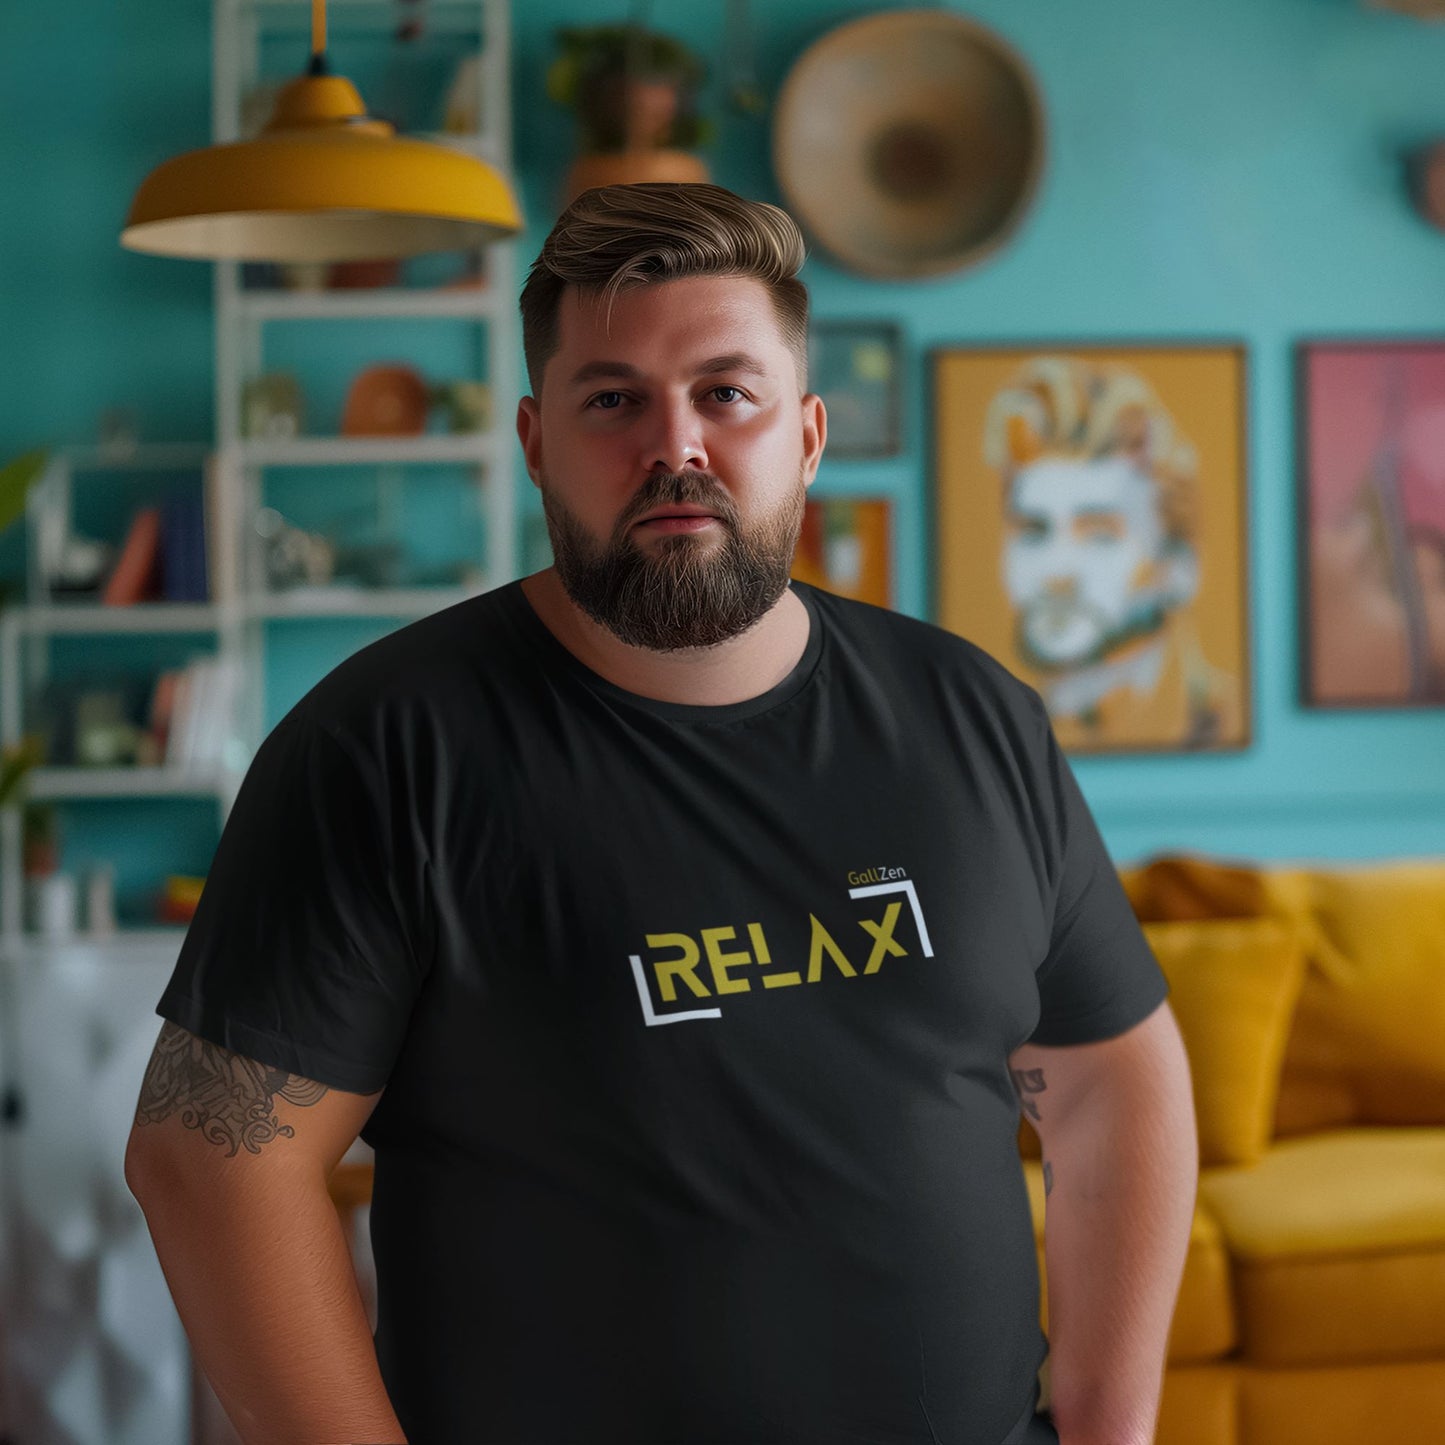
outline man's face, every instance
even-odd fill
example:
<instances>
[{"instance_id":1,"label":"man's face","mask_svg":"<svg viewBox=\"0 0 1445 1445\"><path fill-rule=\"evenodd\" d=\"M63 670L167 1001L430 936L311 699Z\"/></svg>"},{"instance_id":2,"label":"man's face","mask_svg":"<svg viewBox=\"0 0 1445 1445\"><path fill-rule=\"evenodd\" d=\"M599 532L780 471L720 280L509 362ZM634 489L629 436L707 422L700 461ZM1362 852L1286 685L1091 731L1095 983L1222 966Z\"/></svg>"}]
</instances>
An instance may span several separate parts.
<instances>
[{"instance_id":1,"label":"man's face","mask_svg":"<svg viewBox=\"0 0 1445 1445\"><path fill-rule=\"evenodd\" d=\"M538 397L523 399L517 418L529 473L542 492L558 575L574 602L627 643L660 651L715 645L748 629L773 606L786 588L801 523L806 488L813 481L826 432L822 404L815 396L801 396L795 362L764 284L754 279L705 277L629 288L618 294L609 314L597 298L569 288L560 302L557 349L545 366Z\"/></svg>"},{"instance_id":2,"label":"man's face","mask_svg":"<svg viewBox=\"0 0 1445 1445\"><path fill-rule=\"evenodd\" d=\"M1151 480L1123 457L1084 460L1053 457L1022 467L1013 479L1008 502L1009 536L1005 546L1004 580L1018 614L1020 649L1034 665L1045 669L1079 665L1105 655L1116 642L1158 623L1158 611L1184 599L1165 595L1161 560L1165 544Z\"/></svg>"}]
</instances>

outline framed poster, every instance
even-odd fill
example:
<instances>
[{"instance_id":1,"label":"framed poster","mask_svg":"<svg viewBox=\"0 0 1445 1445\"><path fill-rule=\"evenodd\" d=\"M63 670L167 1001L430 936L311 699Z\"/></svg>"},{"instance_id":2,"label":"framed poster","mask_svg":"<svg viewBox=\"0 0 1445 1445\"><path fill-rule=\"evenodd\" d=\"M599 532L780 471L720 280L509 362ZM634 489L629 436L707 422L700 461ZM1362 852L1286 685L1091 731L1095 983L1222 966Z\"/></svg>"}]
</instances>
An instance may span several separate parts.
<instances>
[{"instance_id":1,"label":"framed poster","mask_svg":"<svg viewBox=\"0 0 1445 1445\"><path fill-rule=\"evenodd\" d=\"M1299 456L1302 703L1314 707L1401 707L1445 704L1445 340L1444 341L1308 342L1299 346L1300 435Z\"/></svg>"},{"instance_id":2,"label":"framed poster","mask_svg":"<svg viewBox=\"0 0 1445 1445\"><path fill-rule=\"evenodd\" d=\"M1041 693L1062 747L1073 753L1227 750L1248 746L1250 713L1246 557L1245 351L1239 344L1068 345L942 347L933 354L934 485L933 510L934 615L939 624L972 640Z\"/></svg>"},{"instance_id":3,"label":"framed poster","mask_svg":"<svg viewBox=\"0 0 1445 1445\"><path fill-rule=\"evenodd\" d=\"M891 502L887 498L841 497L820 498L808 497L791 576L830 592L888 608L893 605Z\"/></svg>"},{"instance_id":4,"label":"framed poster","mask_svg":"<svg viewBox=\"0 0 1445 1445\"><path fill-rule=\"evenodd\" d=\"M891 322L813 321L809 331L809 387L822 398L827 413L828 429L825 455L831 459L879 457L897 454L901 449L901 329Z\"/></svg>"}]
</instances>

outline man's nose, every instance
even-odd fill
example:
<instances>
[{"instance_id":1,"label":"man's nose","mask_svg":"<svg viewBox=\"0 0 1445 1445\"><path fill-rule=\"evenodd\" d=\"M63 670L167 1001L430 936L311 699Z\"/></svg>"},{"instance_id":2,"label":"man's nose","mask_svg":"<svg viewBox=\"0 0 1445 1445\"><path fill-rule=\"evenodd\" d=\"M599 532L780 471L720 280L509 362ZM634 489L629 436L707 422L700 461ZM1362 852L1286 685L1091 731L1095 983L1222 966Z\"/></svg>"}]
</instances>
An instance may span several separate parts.
<instances>
[{"instance_id":1,"label":"man's nose","mask_svg":"<svg viewBox=\"0 0 1445 1445\"><path fill-rule=\"evenodd\" d=\"M675 474L690 469L707 471L708 459L701 418L689 398L659 401L652 409L652 426L645 434L642 460L645 470L650 472L661 469Z\"/></svg>"}]
</instances>

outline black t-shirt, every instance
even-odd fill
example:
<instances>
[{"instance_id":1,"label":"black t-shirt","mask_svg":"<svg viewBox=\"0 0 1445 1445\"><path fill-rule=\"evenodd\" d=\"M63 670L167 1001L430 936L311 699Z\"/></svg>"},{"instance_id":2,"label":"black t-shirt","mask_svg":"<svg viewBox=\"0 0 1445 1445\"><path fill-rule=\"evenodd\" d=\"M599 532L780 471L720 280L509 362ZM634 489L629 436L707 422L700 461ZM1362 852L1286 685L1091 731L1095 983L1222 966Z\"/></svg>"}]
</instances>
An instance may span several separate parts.
<instances>
[{"instance_id":1,"label":"black t-shirt","mask_svg":"<svg viewBox=\"0 0 1445 1445\"><path fill-rule=\"evenodd\" d=\"M398 630L335 668L273 729L244 780L159 1014L223 1047L346 1091L385 1091L362 1135L376 1150L371 1230L378 1276L377 1358L411 1445L475 1442L866 1445L1012 1445L1058 1438L1035 1406L1047 1342L1007 1055L1023 1041L1063 1045L1115 1036L1153 1012L1168 993L1036 693L971 643L930 625L794 583L811 616L807 651L784 682L735 706L691 706L644 699L603 680L561 647L513 583Z\"/></svg>"}]
</instances>

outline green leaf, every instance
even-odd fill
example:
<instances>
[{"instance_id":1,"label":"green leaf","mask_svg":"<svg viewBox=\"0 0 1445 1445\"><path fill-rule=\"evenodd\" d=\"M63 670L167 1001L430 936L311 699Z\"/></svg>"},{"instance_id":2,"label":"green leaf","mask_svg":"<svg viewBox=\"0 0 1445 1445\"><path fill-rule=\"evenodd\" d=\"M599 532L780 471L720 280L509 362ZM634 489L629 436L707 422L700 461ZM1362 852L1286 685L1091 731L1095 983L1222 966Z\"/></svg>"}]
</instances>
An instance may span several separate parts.
<instances>
[{"instance_id":1,"label":"green leaf","mask_svg":"<svg viewBox=\"0 0 1445 1445\"><path fill-rule=\"evenodd\" d=\"M9 803L17 792L31 768L38 766L43 762L43 745L38 737L28 736L18 743L5 747L0 758L0 806Z\"/></svg>"},{"instance_id":2,"label":"green leaf","mask_svg":"<svg viewBox=\"0 0 1445 1445\"><path fill-rule=\"evenodd\" d=\"M45 449L36 449L19 456L0 469L0 532L4 532L24 513L29 490L45 469L49 454Z\"/></svg>"}]
</instances>

